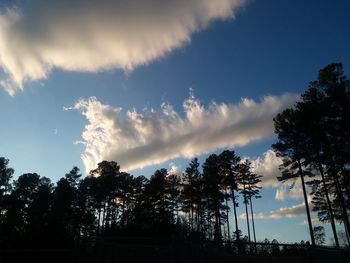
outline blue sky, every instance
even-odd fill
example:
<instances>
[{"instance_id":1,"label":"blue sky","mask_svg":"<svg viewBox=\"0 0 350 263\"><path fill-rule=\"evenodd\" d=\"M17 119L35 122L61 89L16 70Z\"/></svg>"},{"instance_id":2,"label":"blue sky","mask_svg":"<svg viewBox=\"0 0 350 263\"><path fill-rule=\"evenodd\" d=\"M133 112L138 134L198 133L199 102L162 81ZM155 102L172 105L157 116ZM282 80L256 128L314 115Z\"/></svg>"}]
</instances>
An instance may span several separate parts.
<instances>
[{"instance_id":1,"label":"blue sky","mask_svg":"<svg viewBox=\"0 0 350 263\"><path fill-rule=\"evenodd\" d=\"M10 159L10 165L16 169L16 176L26 172L36 172L55 181L76 165L84 172L101 158L122 159L135 175L143 174L149 176L158 167L185 169L190 157L196 155L203 162L208 154L232 147L239 155L251 158L269 180L277 174L276 167L268 166L267 152L274 141L271 116L295 102L295 95L303 92L311 81L316 79L318 70L329 63L342 62L349 76L350 59L349 55L350 37L348 33L350 3L346 0L281 1L277 0L251 1L220 0L211 5L209 0L197 1L178 1L176 5L170 1L145 1L139 8L88 0L90 6L79 1L72 7L69 1L42 3L38 1L4 1L0 8L0 79L3 87L0 91L0 139L0 155ZM263 219L256 219L258 238L266 238L290 242L309 239L304 215L293 214L297 208L280 212L278 219L270 219L279 209L300 205L303 201L297 191L293 193L277 184L267 182L262 199L256 201L255 208ZM104 135L109 141L107 146L98 135L99 127L92 128L82 137L88 125L101 125L110 131ZM172 105L172 113L176 113L176 120L162 113L164 102ZM143 144L146 153L133 159L135 144ZM183 106L184 101L189 102L190 89L194 90L191 107L186 111ZM144 133L134 125L138 119L147 128ZM200 114L200 105L204 110L198 118L189 119L189 112ZM190 144L184 144L180 129L185 131ZM135 120L127 116L127 110L134 112ZM166 134L161 143L157 141L159 134ZM226 125L227 121L238 118L231 126ZM202 130L200 139L192 134ZM280 200L276 200L276 191L279 191ZM108 121L113 120L118 126L111 125ZM115 16L108 13L108 9L114 12ZM217 113L225 109L229 113ZM93 116L84 116L89 111ZM93 95L97 99L89 100ZM241 224L244 232L244 220ZM94 159L87 152L93 153Z\"/></svg>"}]
</instances>

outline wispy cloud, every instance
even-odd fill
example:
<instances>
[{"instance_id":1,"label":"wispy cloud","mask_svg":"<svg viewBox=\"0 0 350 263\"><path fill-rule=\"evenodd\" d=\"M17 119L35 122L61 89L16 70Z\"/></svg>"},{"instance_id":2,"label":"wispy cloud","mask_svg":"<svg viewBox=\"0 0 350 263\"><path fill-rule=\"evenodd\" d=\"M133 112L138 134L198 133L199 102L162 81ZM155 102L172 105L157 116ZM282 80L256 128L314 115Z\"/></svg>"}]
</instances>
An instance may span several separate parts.
<instances>
[{"instance_id":1,"label":"wispy cloud","mask_svg":"<svg viewBox=\"0 0 350 263\"><path fill-rule=\"evenodd\" d=\"M0 84L12 95L18 90L23 89L24 82L43 79L47 78L53 68L57 68L69 71L96 72L115 68L130 71L136 66L146 64L165 55L189 42L193 33L206 28L211 21L219 19L229 19L233 18L238 8L242 6L247 0L142 0L115 1L111 0L77 0L73 1L67 0L54 1L40 0L31 0L31 2L18 7L9 7L5 10L0 10L0 66L7 75L7 79L0 80Z\"/></svg>"},{"instance_id":2,"label":"wispy cloud","mask_svg":"<svg viewBox=\"0 0 350 263\"><path fill-rule=\"evenodd\" d=\"M283 184L283 186L280 182L280 184L276 190L275 199L279 201L283 201L288 198L295 199L299 199L303 198L303 194L302 187L299 177L293 184L293 185L292 189L290 186Z\"/></svg>"},{"instance_id":3,"label":"wispy cloud","mask_svg":"<svg viewBox=\"0 0 350 263\"><path fill-rule=\"evenodd\" d=\"M288 207L282 207L276 210L273 210L267 213L262 212L260 213L254 214L254 218L257 219L274 219L289 218L293 218L299 216L306 215L305 204L303 201L303 203L295 205ZM238 216L241 219L245 219L247 215L243 214L242 214ZM308 204L311 205L311 203Z\"/></svg>"},{"instance_id":4,"label":"wispy cloud","mask_svg":"<svg viewBox=\"0 0 350 263\"><path fill-rule=\"evenodd\" d=\"M277 210L272 211L268 214L269 218L276 219L283 218L281 217L286 217L290 218L302 215L305 215L306 211L305 210L305 204L303 203L295 205L294 205L290 207L283 207Z\"/></svg>"},{"instance_id":5,"label":"wispy cloud","mask_svg":"<svg viewBox=\"0 0 350 263\"><path fill-rule=\"evenodd\" d=\"M278 188L277 190L276 188L275 199L276 200L282 201L285 200L287 194L286 193L285 189L283 188Z\"/></svg>"},{"instance_id":6,"label":"wispy cloud","mask_svg":"<svg viewBox=\"0 0 350 263\"><path fill-rule=\"evenodd\" d=\"M207 109L192 95L183 102L184 118L177 113L170 104L163 103L159 111L152 109L141 113L133 109L125 112L120 108L116 108L112 106L103 104L94 97L79 100L73 108L80 111L86 118L88 122L82 135L82 141L85 146L85 152L81 155L87 171L96 167L97 163L103 160L114 160L119 162L123 168L128 170L161 163L179 157L189 158L224 147L244 146L254 141L270 137L273 133L273 125L272 118L283 109L292 105L298 97L292 94L285 94L279 97L273 96L266 96L259 102L249 99L242 99L238 104L212 103Z\"/></svg>"},{"instance_id":7,"label":"wispy cloud","mask_svg":"<svg viewBox=\"0 0 350 263\"><path fill-rule=\"evenodd\" d=\"M313 225L324 225L325 223L326 222L322 222L317 218L311 218L311 221ZM298 224L302 225L307 225L308 223L308 222L306 219L304 220Z\"/></svg>"}]
</instances>

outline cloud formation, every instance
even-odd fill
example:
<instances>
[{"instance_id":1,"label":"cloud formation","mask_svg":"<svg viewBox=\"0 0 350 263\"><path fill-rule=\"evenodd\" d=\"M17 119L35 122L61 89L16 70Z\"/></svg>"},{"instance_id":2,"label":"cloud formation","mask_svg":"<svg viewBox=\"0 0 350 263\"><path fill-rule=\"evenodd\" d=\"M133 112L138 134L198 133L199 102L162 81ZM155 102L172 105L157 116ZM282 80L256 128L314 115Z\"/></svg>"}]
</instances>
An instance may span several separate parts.
<instances>
[{"instance_id":1,"label":"cloud formation","mask_svg":"<svg viewBox=\"0 0 350 263\"><path fill-rule=\"evenodd\" d=\"M305 203L301 203L301 204L294 205L290 207L284 207L277 209L279 210L270 211L268 215L267 214L268 218L273 219L279 219L284 217L291 218L302 215L305 215L306 212L305 207Z\"/></svg>"},{"instance_id":2,"label":"cloud formation","mask_svg":"<svg viewBox=\"0 0 350 263\"><path fill-rule=\"evenodd\" d=\"M257 219L274 219L289 218L293 218L299 216L305 215L306 213L305 203L303 201L303 203L295 205L288 207L282 207L276 210L273 210L267 213L263 213L263 212L255 214L254 213L254 218ZM243 214L242 214L238 216L241 219L245 219L247 215ZM312 207L311 203L309 203L310 207L311 210L313 208Z\"/></svg>"},{"instance_id":3,"label":"cloud formation","mask_svg":"<svg viewBox=\"0 0 350 263\"><path fill-rule=\"evenodd\" d=\"M141 113L133 109L125 112L120 108L116 108L112 106L103 104L94 97L87 99L80 99L72 108L80 111L86 118L88 122L82 135L82 141L85 145L85 151L81 157L88 172L96 167L97 163L103 160L114 160L119 162L124 170L129 170L161 163L179 157L189 158L224 147L244 146L251 142L273 136L273 125L272 118L279 112L285 108L293 105L298 95L286 94L279 97L273 96L266 96L259 102L246 98L237 104L211 103L207 109L192 95L183 102L184 113L182 118L173 108L170 104L163 103L159 111L152 109Z\"/></svg>"},{"instance_id":4,"label":"cloud formation","mask_svg":"<svg viewBox=\"0 0 350 263\"><path fill-rule=\"evenodd\" d=\"M269 149L260 156L255 159L249 159L252 163L252 168L253 172L257 174L262 175L262 187L269 187L276 188L275 199L279 201L283 201L287 199L299 199L303 197L303 194L300 180L298 177L294 180L287 181L282 183L277 180L277 176L281 176L281 172L278 167L282 164L282 159L276 156L275 152L273 150Z\"/></svg>"},{"instance_id":5,"label":"cloud formation","mask_svg":"<svg viewBox=\"0 0 350 263\"><path fill-rule=\"evenodd\" d=\"M285 200L287 194L286 193L285 189L283 188L278 188L277 190L276 188L275 199L276 200L281 201Z\"/></svg>"},{"instance_id":6,"label":"cloud formation","mask_svg":"<svg viewBox=\"0 0 350 263\"><path fill-rule=\"evenodd\" d=\"M295 199L299 199L303 198L303 194L301 182L299 178L298 178L293 185L292 189L290 186L282 185L281 185L276 189L275 200L282 201L283 201L288 198Z\"/></svg>"},{"instance_id":7,"label":"cloud formation","mask_svg":"<svg viewBox=\"0 0 350 263\"><path fill-rule=\"evenodd\" d=\"M251 160L252 164L252 169L254 173L259 174L263 176L262 181L263 188L264 187L276 187L280 185L281 183L277 181L277 176L281 176L281 172L280 172L279 167L282 163L282 160L278 157L276 155L273 150L267 150L262 156L257 158L258 159Z\"/></svg>"},{"instance_id":8,"label":"cloud formation","mask_svg":"<svg viewBox=\"0 0 350 263\"><path fill-rule=\"evenodd\" d=\"M7 79L0 80L0 84L9 94L14 95L16 91L23 89L23 84L27 81L45 79L54 68L70 71L95 72L111 69L120 69L129 71L137 66L146 64L165 55L189 42L192 34L205 28L214 20L233 19L236 12L247 0L140 0L116 1L110 0L63 0L57 1L33 0L18 7L9 7L5 10L0 10L0 66L7 75Z\"/></svg>"}]
</instances>

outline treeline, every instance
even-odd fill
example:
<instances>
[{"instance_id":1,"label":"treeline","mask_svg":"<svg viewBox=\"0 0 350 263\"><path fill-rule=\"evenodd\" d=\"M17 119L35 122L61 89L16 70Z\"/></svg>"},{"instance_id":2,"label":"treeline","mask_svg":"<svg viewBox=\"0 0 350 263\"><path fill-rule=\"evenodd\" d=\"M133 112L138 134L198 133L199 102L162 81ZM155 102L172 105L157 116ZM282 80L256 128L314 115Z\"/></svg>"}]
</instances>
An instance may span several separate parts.
<instances>
[{"instance_id":1,"label":"treeline","mask_svg":"<svg viewBox=\"0 0 350 263\"><path fill-rule=\"evenodd\" d=\"M280 181L293 180L292 187L299 176L301 181L306 209L311 241L315 245L315 236L314 229L318 230L320 228L313 228L310 213L310 202L313 206L313 211L317 212L319 221L331 223L335 244L339 248L339 240L336 229L336 221L344 224L349 245L350 227L349 219L350 207L350 81L344 76L342 63L333 63L319 71L318 79L310 83L308 90L302 95L300 101L292 108L285 110L274 118L275 130L279 140L273 145L273 149L283 161L281 168L282 175L278 178ZM311 187L310 194L313 199L308 198L307 186Z\"/></svg>"},{"instance_id":2,"label":"treeline","mask_svg":"<svg viewBox=\"0 0 350 263\"><path fill-rule=\"evenodd\" d=\"M226 150L219 154L212 154L204 162L201 170L197 157L192 160L182 175L173 174L165 169L156 170L149 178L142 176L134 176L120 170L120 166L115 161L103 161L83 179L76 166L55 184L48 178L32 173L22 174L16 180L12 180L14 170L9 167L9 160L0 157L0 248L33 247L73 247L80 244L82 240L92 240L97 237L141 237L168 237L186 240L211 240L220 245L224 241L233 241L237 247L245 241L256 241L253 204L255 198L259 198L261 176L253 173L250 161L244 161L232 151ZM339 248L339 240L336 229L336 223L340 222L345 226L348 242L350 234L349 214L350 210L350 81L344 76L342 64L334 63L319 71L318 79L310 83L308 90L304 93L294 107L283 111L274 118L275 132L278 137L273 149L282 160L280 181L292 180L292 188L299 177L301 181L312 245L324 243L324 232L322 228L312 226L310 203L321 221L331 223L335 243ZM247 237L243 238L239 228L237 211L238 196L242 197L246 215Z\"/></svg>"},{"instance_id":3,"label":"treeline","mask_svg":"<svg viewBox=\"0 0 350 263\"><path fill-rule=\"evenodd\" d=\"M236 207L238 206L237 197L242 196L247 216L248 238L256 240L254 222L249 222L248 214L253 215L253 198L259 198L260 176L251 172L251 166L248 161L240 162L240 158L232 151L227 150L218 155L212 154L205 161L201 171L197 158L192 159L183 175L170 174L166 169L157 170L149 179L143 176L134 176L120 170L120 166L115 161L103 161L83 179L79 170L76 166L54 185L49 178L42 177L35 173L26 173L11 181L14 170L9 167L9 159L0 158L0 237L2 248L29 247L72 247L79 244L80 240L98 236L123 236L170 237L222 241L242 238L238 225ZM231 227L229 223L230 202L233 204L235 226ZM252 230L248 227L252 223Z\"/></svg>"}]
</instances>

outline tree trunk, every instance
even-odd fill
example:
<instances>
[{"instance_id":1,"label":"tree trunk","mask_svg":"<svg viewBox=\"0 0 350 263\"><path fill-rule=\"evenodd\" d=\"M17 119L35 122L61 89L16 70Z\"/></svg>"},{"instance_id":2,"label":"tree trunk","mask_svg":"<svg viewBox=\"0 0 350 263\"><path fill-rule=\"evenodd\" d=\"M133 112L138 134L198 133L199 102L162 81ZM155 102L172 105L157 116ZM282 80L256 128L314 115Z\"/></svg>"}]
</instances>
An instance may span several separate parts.
<instances>
[{"instance_id":1,"label":"tree trunk","mask_svg":"<svg viewBox=\"0 0 350 263\"><path fill-rule=\"evenodd\" d=\"M221 234L220 227L221 229L220 218L220 211L218 210L214 213L216 214L215 217L215 227L214 238L216 242L219 242L221 239Z\"/></svg>"},{"instance_id":2,"label":"tree trunk","mask_svg":"<svg viewBox=\"0 0 350 263\"><path fill-rule=\"evenodd\" d=\"M230 241L230 233L229 218L229 214L228 199L227 190L225 187L225 196L226 208L226 212L227 228L228 233L227 236L227 240Z\"/></svg>"},{"instance_id":3,"label":"tree trunk","mask_svg":"<svg viewBox=\"0 0 350 263\"><path fill-rule=\"evenodd\" d=\"M253 233L254 241L256 244L256 235L255 228L254 219L253 208L252 201L251 197L249 198L250 202L251 213L252 225Z\"/></svg>"},{"instance_id":4,"label":"tree trunk","mask_svg":"<svg viewBox=\"0 0 350 263\"><path fill-rule=\"evenodd\" d=\"M339 249L339 243L337 235L336 230L335 224L333 211L329 197L327 186L325 180L323 168L319 160L318 162L319 169L321 176L323 185L327 203L328 209L330 214L331 224L333 234L337 249L338 247Z\"/></svg>"},{"instance_id":5,"label":"tree trunk","mask_svg":"<svg viewBox=\"0 0 350 263\"><path fill-rule=\"evenodd\" d=\"M239 232L238 225L237 216L236 205L235 196L234 189L231 189L232 199L234 212L235 228L236 235L237 245L239 242Z\"/></svg>"},{"instance_id":6,"label":"tree trunk","mask_svg":"<svg viewBox=\"0 0 350 263\"><path fill-rule=\"evenodd\" d=\"M191 231L193 231L194 226L193 228L194 223L193 225L194 220L194 216L193 205L194 203L191 199Z\"/></svg>"},{"instance_id":7,"label":"tree trunk","mask_svg":"<svg viewBox=\"0 0 350 263\"><path fill-rule=\"evenodd\" d=\"M246 217L247 225L248 235L248 239L249 243L251 241L250 234L250 228L249 221L248 206L248 198L246 197L244 197L245 208L246 212Z\"/></svg>"},{"instance_id":8,"label":"tree trunk","mask_svg":"<svg viewBox=\"0 0 350 263\"><path fill-rule=\"evenodd\" d=\"M347 211L345 203L344 198L339 182L337 175L336 175L334 167L333 168L332 170L333 178L336 188L336 191L339 198L342 210L344 224L346 229L347 235L350 236L350 225L349 218L347 214Z\"/></svg>"},{"instance_id":9,"label":"tree trunk","mask_svg":"<svg viewBox=\"0 0 350 263\"><path fill-rule=\"evenodd\" d=\"M333 179L335 185L338 198L339 198L342 211L344 226L346 230L347 236L350 237L350 225L349 218L347 214L347 211L345 203L344 198L339 182L337 175L335 162L333 158L333 153L330 142L326 139L326 143L327 149L331 156L332 156L330 162L331 175Z\"/></svg>"},{"instance_id":10,"label":"tree trunk","mask_svg":"<svg viewBox=\"0 0 350 263\"><path fill-rule=\"evenodd\" d=\"M191 226L190 213L190 209L188 212L187 218L188 216L188 224L189 232L191 232L192 231Z\"/></svg>"},{"instance_id":11,"label":"tree trunk","mask_svg":"<svg viewBox=\"0 0 350 263\"><path fill-rule=\"evenodd\" d=\"M304 176L301 164L300 159L298 159L298 163L300 176L302 184L303 193L304 199L307 215L309 229L311 241L312 245L315 246L315 243L313 231L311 219L309 207L307 195L305 185Z\"/></svg>"},{"instance_id":12,"label":"tree trunk","mask_svg":"<svg viewBox=\"0 0 350 263\"><path fill-rule=\"evenodd\" d=\"M197 232L201 231L200 230L200 228L201 224L200 226L202 219L201 221L202 217L201 205L202 204L198 203L197 210Z\"/></svg>"},{"instance_id":13,"label":"tree trunk","mask_svg":"<svg viewBox=\"0 0 350 263\"><path fill-rule=\"evenodd\" d=\"M101 208L102 204L99 205L98 214L98 229L97 227L98 233L100 233L100 227L101 213Z\"/></svg>"}]
</instances>

